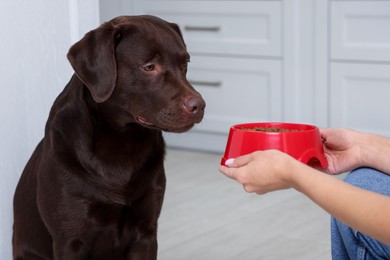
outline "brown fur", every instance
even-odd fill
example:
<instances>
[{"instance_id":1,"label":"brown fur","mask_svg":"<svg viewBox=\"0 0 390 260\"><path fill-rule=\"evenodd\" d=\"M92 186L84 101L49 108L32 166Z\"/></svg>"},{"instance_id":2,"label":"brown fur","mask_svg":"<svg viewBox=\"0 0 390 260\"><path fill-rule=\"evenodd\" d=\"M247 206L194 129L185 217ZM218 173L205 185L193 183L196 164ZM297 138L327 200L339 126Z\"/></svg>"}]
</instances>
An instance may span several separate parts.
<instances>
[{"instance_id":1,"label":"brown fur","mask_svg":"<svg viewBox=\"0 0 390 260\"><path fill-rule=\"evenodd\" d=\"M85 259L157 259L157 222L162 206L166 180L163 165L165 146L161 131L183 132L202 120L205 106L204 100L187 81L186 73L189 57L178 26L151 16L126 16L113 19L87 34L69 49L68 58L75 72L69 83L53 104L46 126L44 138L38 145L24 170L16 190L14 200L14 224L13 247L14 259L66 259L70 260Z\"/></svg>"}]
</instances>

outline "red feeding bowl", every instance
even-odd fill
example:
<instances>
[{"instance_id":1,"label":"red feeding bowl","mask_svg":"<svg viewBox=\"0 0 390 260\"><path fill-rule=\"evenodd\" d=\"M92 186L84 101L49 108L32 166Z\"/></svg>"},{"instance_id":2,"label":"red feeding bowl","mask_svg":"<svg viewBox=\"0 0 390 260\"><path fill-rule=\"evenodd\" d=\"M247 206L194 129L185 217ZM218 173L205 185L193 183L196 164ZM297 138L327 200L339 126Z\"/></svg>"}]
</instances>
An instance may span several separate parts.
<instances>
[{"instance_id":1,"label":"red feeding bowl","mask_svg":"<svg viewBox=\"0 0 390 260\"><path fill-rule=\"evenodd\" d=\"M324 152L319 130L318 127L312 125L289 123L265 122L261 123L250 123L235 125L230 128L229 135L224 156L221 161L221 165L225 165L226 160L257 151L262 150L277 149L290 155L300 161L313 167L320 168L327 168L328 164Z\"/></svg>"}]
</instances>

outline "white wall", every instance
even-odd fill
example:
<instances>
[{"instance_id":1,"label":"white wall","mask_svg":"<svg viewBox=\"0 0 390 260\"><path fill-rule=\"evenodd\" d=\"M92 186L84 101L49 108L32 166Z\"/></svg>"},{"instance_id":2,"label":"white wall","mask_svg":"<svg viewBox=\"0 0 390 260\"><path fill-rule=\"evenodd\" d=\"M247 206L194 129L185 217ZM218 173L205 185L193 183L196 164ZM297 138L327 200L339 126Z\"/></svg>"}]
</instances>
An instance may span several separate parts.
<instances>
[{"instance_id":1,"label":"white wall","mask_svg":"<svg viewBox=\"0 0 390 260\"><path fill-rule=\"evenodd\" d=\"M88 30L92 29L98 25L98 0L83 1L71 0L66 1L60 0L37 0L33 1L25 0L0 0L0 9L1 38L0 45L0 90L0 189L0 259L12 259L11 241L13 220L12 211L12 203L15 187L22 171L35 146L43 136L43 132L48 113L53 101L68 81L72 73L71 68L66 58L66 54L71 44Z\"/></svg>"},{"instance_id":2,"label":"white wall","mask_svg":"<svg viewBox=\"0 0 390 260\"><path fill-rule=\"evenodd\" d=\"M99 0L100 12L100 20L102 23L112 19L113 18L120 15L132 15L131 11L132 9L132 0Z\"/></svg>"}]
</instances>

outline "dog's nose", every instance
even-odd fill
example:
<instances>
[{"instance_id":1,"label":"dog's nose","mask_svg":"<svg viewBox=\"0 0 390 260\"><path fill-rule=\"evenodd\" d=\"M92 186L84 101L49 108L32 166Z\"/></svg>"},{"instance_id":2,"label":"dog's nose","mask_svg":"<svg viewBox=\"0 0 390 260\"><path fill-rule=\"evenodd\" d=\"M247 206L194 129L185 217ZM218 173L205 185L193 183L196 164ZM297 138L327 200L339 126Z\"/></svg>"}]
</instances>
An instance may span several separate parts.
<instances>
[{"instance_id":1,"label":"dog's nose","mask_svg":"<svg viewBox=\"0 0 390 260\"><path fill-rule=\"evenodd\" d=\"M185 100L184 104L186 111L192 114L196 114L200 112L203 112L205 108L205 102L202 98L198 97L193 97Z\"/></svg>"}]
</instances>

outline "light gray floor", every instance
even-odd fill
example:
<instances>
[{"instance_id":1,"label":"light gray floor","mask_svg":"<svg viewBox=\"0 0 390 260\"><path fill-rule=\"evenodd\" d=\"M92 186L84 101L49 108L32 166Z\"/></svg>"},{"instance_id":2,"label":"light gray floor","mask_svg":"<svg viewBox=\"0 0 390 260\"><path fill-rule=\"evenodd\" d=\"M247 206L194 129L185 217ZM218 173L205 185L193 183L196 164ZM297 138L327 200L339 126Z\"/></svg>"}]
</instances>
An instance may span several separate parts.
<instances>
[{"instance_id":1,"label":"light gray floor","mask_svg":"<svg viewBox=\"0 0 390 260\"><path fill-rule=\"evenodd\" d=\"M222 155L180 150L168 149L166 163L167 189L163 208L159 222L159 260L220 260L289 259L312 260L331 259L330 250L329 215L301 194L293 190L280 191L260 196L246 193L240 185L220 174L217 169Z\"/></svg>"}]
</instances>

